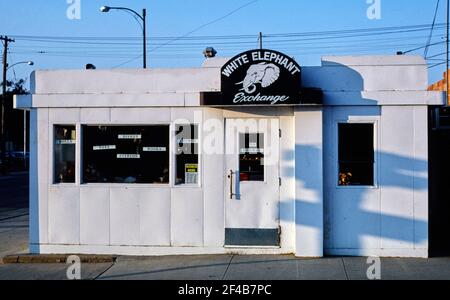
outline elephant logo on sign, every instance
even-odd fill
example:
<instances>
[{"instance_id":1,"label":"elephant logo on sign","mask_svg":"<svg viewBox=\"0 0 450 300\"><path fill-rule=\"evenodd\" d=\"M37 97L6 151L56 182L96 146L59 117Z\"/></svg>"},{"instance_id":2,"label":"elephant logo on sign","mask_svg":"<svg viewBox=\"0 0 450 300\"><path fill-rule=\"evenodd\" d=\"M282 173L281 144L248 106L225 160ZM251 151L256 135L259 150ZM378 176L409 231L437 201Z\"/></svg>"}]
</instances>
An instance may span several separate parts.
<instances>
[{"instance_id":1,"label":"elephant logo on sign","mask_svg":"<svg viewBox=\"0 0 450 300\"><path fill-rule=\"evenodd\" d=\"M253 94L257 88L256 84L261 84L262 87L265 88L273 84L277 80L279 79L280 75L280 68L274 64L268 63L262 62L264 63L257 64L250 66L247 72L245 79L241 82L237 83L237 85L242 84L244 88L240 89L243 90L248 94Z\"/></svg>"}]
</instances>

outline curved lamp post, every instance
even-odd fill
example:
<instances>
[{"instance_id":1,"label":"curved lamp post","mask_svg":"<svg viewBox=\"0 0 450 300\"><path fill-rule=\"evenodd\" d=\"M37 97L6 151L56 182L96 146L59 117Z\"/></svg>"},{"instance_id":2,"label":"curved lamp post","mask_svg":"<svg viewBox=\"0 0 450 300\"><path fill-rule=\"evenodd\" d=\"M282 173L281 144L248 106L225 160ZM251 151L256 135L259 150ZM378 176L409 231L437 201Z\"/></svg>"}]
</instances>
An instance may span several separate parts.
<instances>
[{"instance_id":1,"label":"curved lamp post","mask_svg":"<svg viewBox=\"0 0 450 300\"><path fill-rule=\"evenodd\" d=\"M143 23L142 30L143 28L143 69L147 68L146 49L146 9L143 9L142 14L142 15L133 10L129 8L123 7L116 7L102 6L99 11L106 13L110 11L111 10L122 10L130 12L138 17Z\"/></svg>"},{"instance_id":2,"label":"curved lamp post","mask_svg":"<svg viewBox=\"0 0 450 300\"><path fill-rule=\"evenodd\" d=\"M7 70L8 70L13 67L20 64L26 64L30 66L33 66L34 64L34 62L32 61L21 61L23 62L19 62L12 64L14 65L8 66L7 65Z\"/></svg>"}]
</instances>

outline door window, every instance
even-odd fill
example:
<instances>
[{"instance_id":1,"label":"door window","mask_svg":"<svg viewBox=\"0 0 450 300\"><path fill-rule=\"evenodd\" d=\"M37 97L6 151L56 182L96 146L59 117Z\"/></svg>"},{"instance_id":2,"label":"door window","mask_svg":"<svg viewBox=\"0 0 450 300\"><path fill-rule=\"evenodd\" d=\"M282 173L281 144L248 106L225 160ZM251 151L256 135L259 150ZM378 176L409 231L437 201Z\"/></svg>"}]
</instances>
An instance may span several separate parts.
<instances>
[{"instance_id":1,"label":"door window","mask_svg":"<svg viewBox=\"0 0 450 300\"><path fill-rule=\"evenodd\" d=\"M264 181L265 176L264 172L264 133L258 133L254 134L252 133L241 133L239 136L239 175L240 181Z\"/></svg>"}]
</instances>

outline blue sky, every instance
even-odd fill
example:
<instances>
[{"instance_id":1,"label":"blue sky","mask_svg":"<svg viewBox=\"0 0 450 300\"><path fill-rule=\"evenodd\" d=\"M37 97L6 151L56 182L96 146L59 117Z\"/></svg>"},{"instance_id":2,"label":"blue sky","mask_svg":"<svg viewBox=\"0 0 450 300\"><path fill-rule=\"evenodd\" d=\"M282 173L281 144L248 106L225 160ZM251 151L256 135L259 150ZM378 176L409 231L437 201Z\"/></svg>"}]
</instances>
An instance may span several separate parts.
<instances>
[{"instance_id":1,"label":"blue sky","mask_svg":"<svg viewBox=\"0 0 450 300\"><path fill-rule=\"evenodd\" d=\"M67 19L68 0L0 0L0 35L16 36L16 42L11 44L10 64L25 60L34 60L36 69L71 68L83 68L86 63L93 63L99 68L110 68L131 61L120 67L141 67L141 58L130 61L141 53L139 24L126 13L115 10L106 14L99 11L100 5L125 6L139 11L145 7L148 11L148 25L149 46L148 59L150 67L195 67L203 63L202 50L207 46L214 46L221 56L230 56L257 46L257 35L260 31L266 34L296 33L430 24L433 19L436 4L435 0L381 0L381 20L370 20L367 16L368 0L260 0L217 22L192 33L189 37L212 36L255 35L245 39L245 43L239 43L240 39L220 40L205 38L192 41L178 40L151 52L155 45L165 44L167 40L155 39L159 37L178 37L221 17L251 1L249 0L209 1L205 0L133 0L129 1L109 0L80 0L82 17L78 20ZM271 43L268 37L264 46L293 55L301 65L320 65L320 56L334 54L393 54L398 50L406 50L426 44L429 31L414 32L376 37L361 37L350 39L299 41L284 43ZM116 43L96 44L99 39L84 40L80 43L70 43L69 37L132 37L136 39L120 40ZM20 65L9 72L9 77L26 77L32 70L30 66ZM430 69L430 81L441 79L445 66L440 66ZM66 37L66 39L37 41L23 36L33 36ZM438 24L445 22L445 1L442 1L437 19ZM430 55L443 53L445 45L441 44L429 48ZM435 31L434 42L441 42L445 31L441 28ZM412 53L423 55L423 49ZM430 64L442 62L433 59ZM444 59L443 55L434 59Z\"/></svg>"}]
</instances>

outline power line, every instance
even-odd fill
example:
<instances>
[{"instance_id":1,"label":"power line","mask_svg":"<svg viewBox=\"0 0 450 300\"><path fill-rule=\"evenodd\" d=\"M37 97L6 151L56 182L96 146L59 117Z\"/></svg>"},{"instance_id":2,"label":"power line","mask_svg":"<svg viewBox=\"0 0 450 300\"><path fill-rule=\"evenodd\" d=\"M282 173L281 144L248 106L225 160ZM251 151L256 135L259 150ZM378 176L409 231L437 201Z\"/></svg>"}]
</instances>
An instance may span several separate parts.
<instances>
[{"instance_id":1,"label":"power line","mask_svg":"<svg viewBox=\"0 0 450 300\"><path fill-rule=\"evenodd\" d=\"M324 54L325 50L329 54L364 52L384 53L388 52L393 53L402 48L413 48L405 53L416 51L424 48L418 39L429 38L428 34L419 34L434 27L431 42L426 44L428 48L442 44L440 38L444 36L442 32L444 24L430 24L371 28L293 33L264 34L266 45L277 48L288 53L299 55L309 55ZM17 55L27 55L32 54L53 57L73 57L103 59L111 60L121 58L128 60L115 66L115 68L122 66L139 59L142 55L136 56L141 45L135 37L79 37L41 36L15 36L18 40L17 50L13 52ZM256 35L222 35L208 36L188 36L172 38L177 40L167 44L171 37L157 37L149 44L158 49L164 47L164 52L154 51L154 57L158 59L197 58L197 54L206 43L215 44L223 55L227 56L254 46Z\"/></svg>"},{"instance_id":2,"label":"power line","mask_svg":"<svg viewBox=\"0 0 450 300\"><path fill-rule=\"evenodd\" d=\"M176 38L172 40L170 40L165 43L150 50L149 52L152 52L165 46L180 39L181 38L186 37L208 26L218 22L222 20L247 7L255 3L261 1L259 0L253 0L241 6L227 14L221 17L202 25L189 32L178 38ZM135 59L125 62L117 66L121 66L130 62L138 58L135 58Z\"/></svg>"},{"instance_id":3,"label":"power line","mask_svg":"<svg viewBox=\"0 0 450 300\"><path fill-rule=\"evenodd\" d=\"M172 40L170 40L166 43L160 46L154 48L149 51L152 52L171 43L188 36L208 26L218 22L230 16L243 9L260 1L261 0L253 0L237 8L223 16L204 24L185 34Z\"/></svg>"},{"instance_id":4,"label":"power line","mask_svg":"<svg viewBox=\"0 0 450 300\"><path fill-rule=\"evenodd\" d=\"M138 59L142 57L142 55L142 54L135 57L120 64L112 67L113 69L118 68L125 65Z\"/></svg>"},{"instance_id":5,"label":"power line","mask_svg":"<svg viewBox=\"0 0 450 300\"><path fill-rule=\"evenodd\" d=\"M445 52L437 54L431 56L427 56L429 57L425 59L429 59L444 55L447 53Z\"/></svg>"},{"instance_id":6,"label":"power line","mask_svg":"<svg viewBox=\"0 0 450 300\"><path fill-rule=\"evenodd\" d=\"M275 37L296 37L307 36L330 35L353 33L359 33L383 31L401 31L407 29L421 29L428 30L432 28L432 24L421 24L419 25L393 26L391 27L366 28L360 29L340 30L328 31L319 31L295 33L264 34L264 37L270 38ZM56 40L134 40L140 40L140 37L116 37L80 36L66 37L68 36L40 36L18 35L11 35L16 39L33 39ZM227 39L253 39L258 36L256 35L236 35L204 36L188 36L166 37L149 36L150 39L155 40L171 40L175 39L184 40L194 40ZM434 24L434 28L445 28L445 23Z\"/></svg>"},{"instance_id":7,"label":"power line","mask_svg":"<svg viewBox=\"0 0 450 300\"><path fill-rule=\"evenodd\" d=\"M428 69L436 68L434 67L440 66L446 64L446 62L440 62L442 63L437 63L430 66L429 65Z\"/></svg>"},{"instance_id":8,"label":"power line","mask_svg":"<svg viewBox=\"0 0 450 300\"><path fill-rule=\"evenodd\" d=\"M424 46L415 48L405 51L401 52L404 54L405 54L416 51L422 49L426 47L437 45L444 44L446 43L446 41L443 41L434 43Z\"/></svg>"},{"instance_id":9,"label":"power line","mask_svg":"<svg viewBox=\"0 0 450 300\"><path fill-rule=\"evenodd\" d=\"M428 39L427 44L424 51L424 55L425 59L427 58L429 46L430 45L433 34L433 32L437 16L440 2L440 0L437 0L437 2L436 7L432 24L430 34Z\"/></svg>"}]
</instances>

